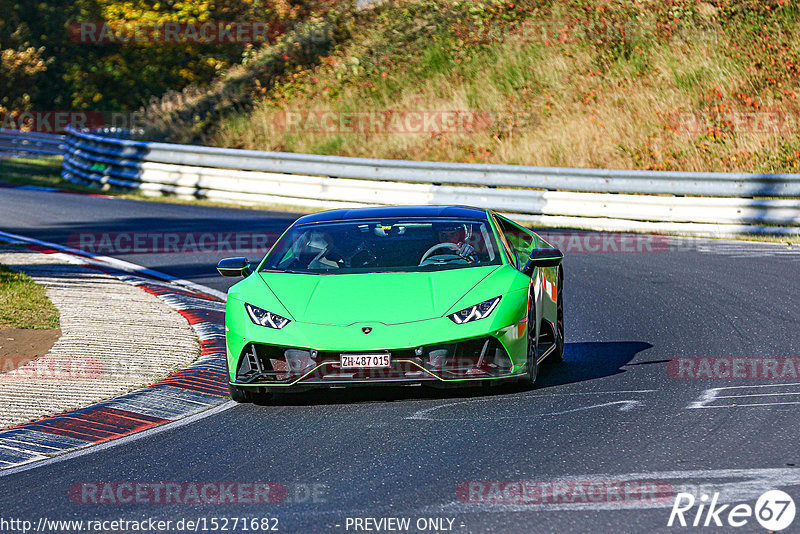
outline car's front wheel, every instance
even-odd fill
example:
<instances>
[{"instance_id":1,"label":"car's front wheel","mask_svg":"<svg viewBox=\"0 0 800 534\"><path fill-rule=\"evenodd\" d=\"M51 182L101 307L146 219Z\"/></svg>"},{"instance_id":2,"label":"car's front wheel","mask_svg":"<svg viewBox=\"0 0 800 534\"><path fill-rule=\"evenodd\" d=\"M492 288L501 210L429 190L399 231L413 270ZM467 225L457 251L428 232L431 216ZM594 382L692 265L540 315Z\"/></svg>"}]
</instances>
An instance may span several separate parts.
<instances>
[{"instance_id":1,"label":"car's front wheel","mask_svg":"<svg viewBox=\"0 0 800 534\"><path fill-rule=\"evenodd\" d=\"M229 392L232 400L238 403L249 403L262 404L269 400L272 396L268 393L261 392L254 388L249 388L237 386L229 384Z\"/></svg>"},{"instance_id":2,"label":"car's front wheel","mask_svg":"<svg viewBox=\"0 0 800 534\"><path fill-rule=\"evenodd\" d=\"M529 294L528 301L527 334L528 348L527 352L526 375L522 380L524 387L532 387L534 384L538 375L538 338L536 330L536 313L535 302L533 294Z\"/></svg>"}]
</instances>

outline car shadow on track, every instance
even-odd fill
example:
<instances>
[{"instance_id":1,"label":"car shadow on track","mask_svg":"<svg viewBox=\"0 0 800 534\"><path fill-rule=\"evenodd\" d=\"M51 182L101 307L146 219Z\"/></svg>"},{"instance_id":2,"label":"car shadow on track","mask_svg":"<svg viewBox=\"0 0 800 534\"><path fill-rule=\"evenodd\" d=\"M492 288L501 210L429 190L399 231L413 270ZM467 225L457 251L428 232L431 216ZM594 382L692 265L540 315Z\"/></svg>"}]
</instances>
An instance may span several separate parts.
<instances>
[{"instance_id":1,"label":"car shadow on track","mask_svg":"<svg viewBox=\"0 0 800 534\"><path fill-rule=\"evenodd\" d=\"M540 376L536 383L536 388L551 387L609 376L624 372L622 367L628 364L639 353L653 347L650 343L638 341L626 341L622 342L591 342L569 343L565 345L564 362L548 363L542 368Z\"/></svg>"},{"instance_id":2,"label":"car shadow on track","mask_svg":"<svg viewBox=\"0 0 800 534\"><path fill-rule=\"evenodd\" d=\"M526 390L519 385L508 382L494 386L466 387L441 389L421 386L387 386L313 390L295 393L282 393L274 396L263 404L272 406L298 406L327 405L433 399L447 400L488 396L516 394ZM564 362L543 365L534 389L547 388L605 377L624 372L622 367L626 365L640 352L653 347L649 342L580 342L565 344Z\"/></svg>"}]
</instances>

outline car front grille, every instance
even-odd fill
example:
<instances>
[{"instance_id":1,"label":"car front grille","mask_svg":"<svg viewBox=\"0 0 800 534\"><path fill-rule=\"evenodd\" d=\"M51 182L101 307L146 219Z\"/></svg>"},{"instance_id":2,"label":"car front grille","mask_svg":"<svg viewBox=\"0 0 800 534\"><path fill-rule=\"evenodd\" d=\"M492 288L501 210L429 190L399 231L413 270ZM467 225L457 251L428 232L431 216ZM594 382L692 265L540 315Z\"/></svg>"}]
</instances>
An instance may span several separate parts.
<instances>
[{"instance_id":1,"label":"car front grille","mask_svg":"<svg viewBox=\"0 0 800 534\"><path fill-rule=\"evenodd\" d=\"M347 351L340 352L320 351L310 348L284 347L253 343L247 344L243 350L237 371L237 383L291 383L299 380L303 383L367 382L396 381L427 381L472 379L505 376L512 373L512 363L501 343L495 337L484 337L454 343L420 347L416 349L404 349L381 351L370 351L369 355L388 351L391 355L391 366L387 368L343 369L340 365L341 354L360 354Z\"/></svg>"}]
</instances>

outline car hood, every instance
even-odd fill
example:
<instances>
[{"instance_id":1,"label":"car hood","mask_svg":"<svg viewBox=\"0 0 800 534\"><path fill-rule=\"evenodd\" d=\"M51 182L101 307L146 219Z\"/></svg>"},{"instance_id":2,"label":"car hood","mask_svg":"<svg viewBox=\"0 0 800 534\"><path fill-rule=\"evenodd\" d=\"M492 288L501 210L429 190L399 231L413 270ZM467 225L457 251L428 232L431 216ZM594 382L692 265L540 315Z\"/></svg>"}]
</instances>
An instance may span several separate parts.
<instances>
[{"instance_id":1,"label":"car hood","mask_svg":"<svg viewBox=\"0 0 800 534\"><path fill-rule=\"evenodd\" d=\"M263 272L258 274L295 321L320 324L345 326L361 322L377 322L387 324L394 324L425 320L442 316L462 297L500 266L488 266L428 272L351 274L343 275L315 275Z\"/></svg>"}]
</instances>

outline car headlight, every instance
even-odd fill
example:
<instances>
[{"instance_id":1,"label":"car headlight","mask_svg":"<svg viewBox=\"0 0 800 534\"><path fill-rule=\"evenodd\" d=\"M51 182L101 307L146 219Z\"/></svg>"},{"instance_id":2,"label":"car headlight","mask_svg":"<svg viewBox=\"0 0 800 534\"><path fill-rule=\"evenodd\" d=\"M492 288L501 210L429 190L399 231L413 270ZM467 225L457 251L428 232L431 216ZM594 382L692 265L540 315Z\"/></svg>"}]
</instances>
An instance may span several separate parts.
<instances>
[{"instance_id":1,"label":"car headlight","mask_svg":"<svg viewBox=\"0 0 800 534\"><path fill-rule=\"evenodd\" d=\"M245 308L253 323L262 326L275 329L281 329L291 322L290 320L271 312L245 302Z\"/></svg>"},{"instance_id":2,"label":"car headlight","mask_svg":"<svg viewBox=\"0 0 800 534\"><path fill-rule=\"evenodd\" d=\"M457 324L461 324L485 318L489 316L494 310L501 299L501 295L452 314L447 317Z\"/></svg>"}]
</instances>

